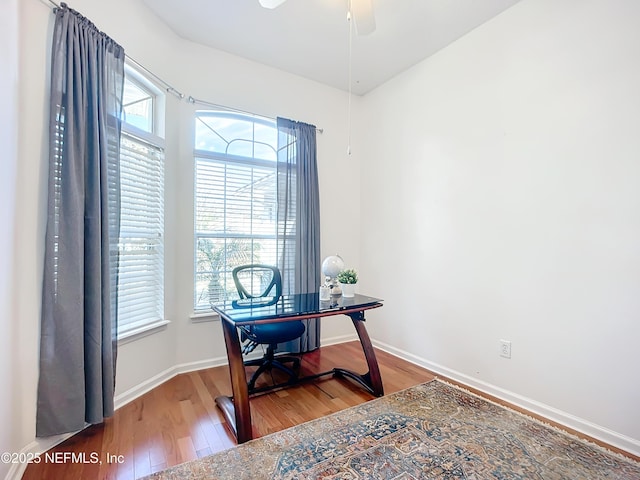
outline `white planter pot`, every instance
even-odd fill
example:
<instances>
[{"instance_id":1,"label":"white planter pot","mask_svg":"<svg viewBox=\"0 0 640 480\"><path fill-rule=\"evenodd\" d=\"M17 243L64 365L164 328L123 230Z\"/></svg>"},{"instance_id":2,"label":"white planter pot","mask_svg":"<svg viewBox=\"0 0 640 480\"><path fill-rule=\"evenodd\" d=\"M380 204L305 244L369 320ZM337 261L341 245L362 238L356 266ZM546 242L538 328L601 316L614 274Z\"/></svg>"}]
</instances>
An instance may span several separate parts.
<instances>
[{"instance_id":1,"label":"white planter pot","mask_svg":"<svg viewBox=\"0 0 640 480\"><path fill-rule=\"evenodd\" d=\"M356 284L346 284L340 283L341 288L343 297L348 297L346 298L354 297Z\"/></svg>"}]
</instances>

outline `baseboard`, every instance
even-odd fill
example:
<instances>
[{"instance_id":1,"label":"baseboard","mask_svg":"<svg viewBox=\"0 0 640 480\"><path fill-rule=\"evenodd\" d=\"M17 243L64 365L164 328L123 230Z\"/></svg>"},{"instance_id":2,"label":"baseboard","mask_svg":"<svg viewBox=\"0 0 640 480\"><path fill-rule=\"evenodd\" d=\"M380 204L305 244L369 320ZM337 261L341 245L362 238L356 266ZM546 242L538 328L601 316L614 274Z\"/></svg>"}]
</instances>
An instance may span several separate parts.
<instances>
[{"instance_id":1,"label":"baseboard","mask_svg":"<svg viewBox=\"0 0 640 480\"><path fill-rule=\"evenodd\" d=\"M114 400L116 410L127 404L148 392L179 374L226 365L227 363L227 356L180 364L172 367L156 375L128 390L117 395Z\"/></svg>"},{"instance_id":2,"label":"baseboard","mask_svg":"<svg viewBox=\"0 0 640 480\"><path fill-rule=\"evenodd\" d=\"M422 358L379 341L371 340L374 346L386 352L431 371L435 374L443 376L483 393L501 400L572 430L576 431L610 446L623 450L636 456L640 456L640 441L634 439L618 433L563 411L469 376Z\"/></svg>"},{"instance_id":3,"label":"baseboard","mask_svg":"<svg viewBox=\"0 0 640 480\"><path fill-rule=\"evenodd\" d=\"M327 346L337 344L344 343L356 340L358 340L357 334L348 334L350 335L345 335L323 338L321 338L321 346Z\"/></svg>"},{"instance_id":4,"label":"baseboard","mask_svg":"<svg viewBox=\"0 0 640 480\"><path fill-rule=\"evenodd\" d=\"M18 453L18 457L30 460L38 456L79 432L73 432L51 437L41 438L37 438L33 441L21 449ZM13 463L10 468L5 477L5 480L20 480L24 474L29 462L21 462L19 463Z\"/></svg>"}]
</instances>

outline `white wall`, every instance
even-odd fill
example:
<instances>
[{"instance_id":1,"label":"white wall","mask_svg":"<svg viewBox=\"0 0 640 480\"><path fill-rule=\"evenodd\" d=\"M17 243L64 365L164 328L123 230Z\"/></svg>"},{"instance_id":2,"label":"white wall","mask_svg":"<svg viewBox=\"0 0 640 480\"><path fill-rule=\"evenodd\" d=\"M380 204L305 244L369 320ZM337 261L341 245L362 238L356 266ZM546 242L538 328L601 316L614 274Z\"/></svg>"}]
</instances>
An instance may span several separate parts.
<instances>
[{"instance_id":1,"label":"white wall","mask_svg":"<svg viewBox=\"0 0 640 480\"><path fill-rule=\"evenodd\" d=\"M18 430L19 425L14 412L18 404L17 399L19 373L16 363L16 351L13 340L16 332L13 299L13 262L16 189L15 179L18 157L16 116L18 111L18 7L17 0L1 0L0 5L3 13L0 17L0 101L0 145L2 145L2 173L0 177L0 225L3 225L3 233L0 238L0 313L0 383L3 387L3 393L0 397L0 422L3 426L0 430L0 452L18 452L23 446ZM11 465L7 463L0 463L0 479L5 477Z\"/></svg>"},{"instance_id":2,"label":"white wall","mask_svg":"<svg viewBox=\"0 0 640 480\"><path fill-rule=\"evenodd\" d=\"M640 247L640 199L636 191L640 172L638 122L639 40L633 21L640 7L635 1L526 0L353 105L356 116L352 157L346 155L346 93L179 39L137 1L76 0L72 5L124 46L129 55L189 96L267 115L281 115L325 128L318 138L323 254L339 253L362 274L361 290L386 298L385 308L370 312L368 327L379 345L414 360L639 452L640 424L634 409L640 398L634 367L640 363L634 339L638 339ZM20 108L1 109L11 123L16 115L19 132L14 210L1 210L9 225L15 214L15 242L5 238L17 269L2 268L0 296L14 292L14 305L2 306L15 355L4 352L0 380L16 385L14 397L2 396L0 417L14 428L0 433L0 447L29 446L34 436L41 278L45 214L47 86L52 13L42 0L20 1ZM192 247L192 198L191 123L193 106L168 95L167 110L171 120L167 127L167 256L166 315L172 323L165 330L120 346L117 393L124 401L172 371L224 360L224 349L218 322L191 322ZM353 334L351 325L334 317L323 323L325 341ZM362 198L346 213L337 193L347 189ZM513 341L513 359L501 359L497 352L500 337ZM2 176L3 198L11 205L12 180ZM2 44L14 34L2 24ZM9 362L18 363L18 374L8 370ZM11 14L2 18L11 26Z\"/></svg>"},{"instance_id":3,"label":"white wall","mask_svg":"<svg viewBox=\"0 0 640 480\"><path fill-rule=\"evenodd\" d=\"M640 360L640 127L640 2L633 0L525 0L365 97L357 124L368 167L362 170L362 259L367 261L361 273L368 290L383 291L385 307L372 313L369 328L378 344L428 367L515 402L640 454L640 387L637 370ZM512 341L512 359L499 358L498 339Z\"/></svg>"},{"instance_id":4,"label":"white wall","mask_svg":"<svg viewBox=\"0 0 640 480\"><path fill-rule=\"evenodd\" d=\"M359 264L359 228L352 226L359 209L356 201L354 216L345 214L334 197L336 192L346 189L360 172L355 158L347 157L346 93L255 63L185 41L177 37L138 0L115 0L108 2L93 0L75 0L71 6L84 15L123 46L128 55L185 94L204 100L269 116L282 116L314 124L325 130L318 137L318 157L321 188L322 234L323 255L340 252L349 263L357 268ZM11 237L1 240L13 254L3 258L3 262L14 259L18 268L13 272L2 264L2 317L10 322L5 331L13 332L6 340L18 350L14 356L10 349L0 348L7 361L1 362L0 379L4 385L18 382L15 402L4 396L0 405L0 418L10 417L17 433L2 429L0 446L37 450L47 444L34 439L38 370L39 326L43 251L46 216L47 138L49 58L53 15L47 1L25 0L19 4L20 43L19 108L2 109L2 115L19 129L17 162L12 159L11 146L17 135L10 129L6 130L10 164L2 178L2 197L9 209L2 211L3 224L9 224L16 215L15 246L11 251ZM193 194L192 141L193 105L168 94L166 140L166 317L172 322L166 329L119 346L116 395L117 403L125 402L175 372L227 361L218 321L192 322L193 226L192 222ZM328 341L355 336L348 320L332 319L323 323L323 340ZM2 16L2 43L10 45L14 30L4 28L4 24L15 27L15 15ZM4 299L12 283L15 293L15 309L5 312ZM14 77L15 69L3 70L3 82ZM17 182L12 182L11 171L16 162ZM18 374L8 370L17 360L19 364ZM9 84L2 93L17 90ZM359 196L357 185L352 191Z\"/></svg>"},{"instance_id":5,"label":"white wall","mask_svg":"<svg viewBox=\"0 0 640 480\"><path fill-rule=\"evenodd\" d=\"M12 356L18 377L16 388L17 397L12 417L21 448L30 449L34 447L35 417L35 402L37 386L40 305L42 290L42 272L46 215L46 180L47 170L45 160L46 133L44 125L48 115L44 105L47 89L45 79L48 73L49 49L42 45L41 38L51 37L50 11L44 4L35 2L19 2L19 46L18 111L14 122L17 129L17 142L18 153L15 186L16 195L15 208L15 234L12 255L14 266L12 274L14 308L11 319L13 330L11 339L14 352Z\"/></svg>"}]
</instances>

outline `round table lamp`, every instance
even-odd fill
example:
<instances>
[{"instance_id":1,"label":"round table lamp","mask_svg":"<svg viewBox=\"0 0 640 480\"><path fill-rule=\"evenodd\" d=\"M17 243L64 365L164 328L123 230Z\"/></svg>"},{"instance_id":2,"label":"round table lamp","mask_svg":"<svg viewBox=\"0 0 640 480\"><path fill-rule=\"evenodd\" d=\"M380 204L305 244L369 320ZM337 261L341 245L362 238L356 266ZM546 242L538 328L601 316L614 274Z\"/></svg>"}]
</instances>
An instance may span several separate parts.
<instances>
[{"instance_id":1,"label":"round table lamp","mask_svg":"<svg viewBox=\"0 0 640 480\"><path fill-rule=\"evenodd\" d=\"M332 255L325 258L322 264L322 270L323 274L327 277L334 278L344 269L344 261L340 256L336 255Z\"/></svg>"},{"instance_id":2,"label":"round table lamp","mask_svg":"<svg viewBox=\"0 0 640 480\"><path fill-rule=\"evenodd\" d=\"M344 268L344 260L338 255L333 255L325 258L322 264L322 272L325 277L325 287L330 288L330 295L341 295L341 289L336 277Z\"/></svg>"}]
</instances>

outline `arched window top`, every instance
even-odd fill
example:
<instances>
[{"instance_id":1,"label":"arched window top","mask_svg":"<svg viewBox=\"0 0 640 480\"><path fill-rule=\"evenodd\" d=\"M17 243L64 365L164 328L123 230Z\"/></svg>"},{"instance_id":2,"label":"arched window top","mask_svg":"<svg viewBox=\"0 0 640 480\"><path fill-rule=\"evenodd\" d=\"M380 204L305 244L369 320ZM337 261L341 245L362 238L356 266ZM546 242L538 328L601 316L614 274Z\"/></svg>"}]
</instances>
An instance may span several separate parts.
<instances>
[{"instance_id":1,"label":"arched window top","mask_svg":"<svg viewBox=\"0 0 640 480\"><path fill-rule=\"evenodd\" d=\"M195 150L243 158L276 161L277 130L275 121L238 113L219 111L197 111L196 115L195 130Z\"/></svg>"}]
</instances>

